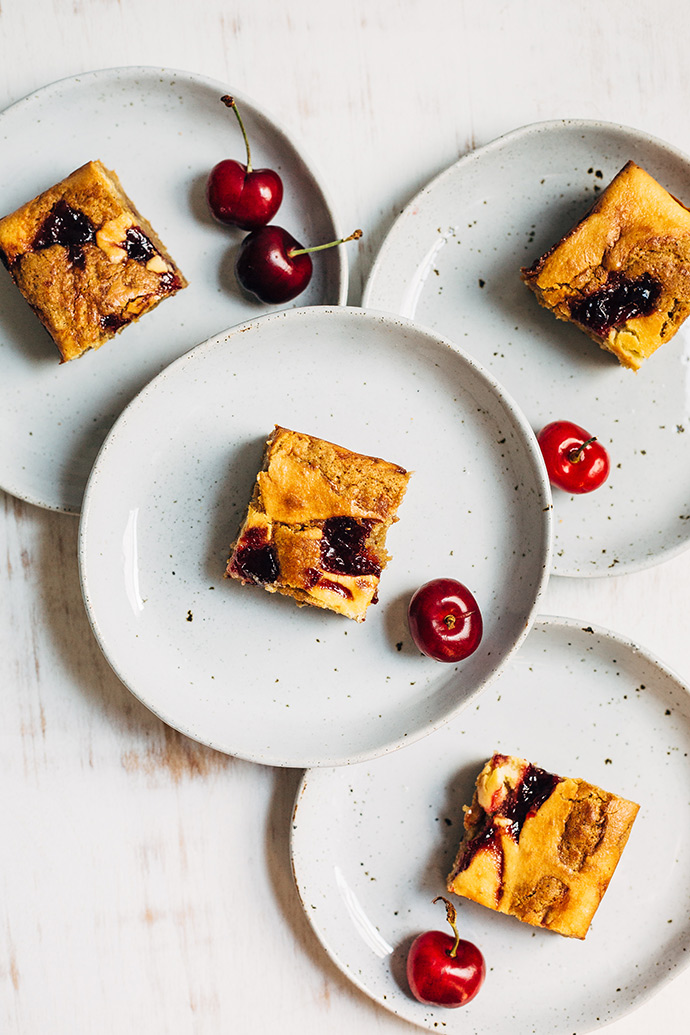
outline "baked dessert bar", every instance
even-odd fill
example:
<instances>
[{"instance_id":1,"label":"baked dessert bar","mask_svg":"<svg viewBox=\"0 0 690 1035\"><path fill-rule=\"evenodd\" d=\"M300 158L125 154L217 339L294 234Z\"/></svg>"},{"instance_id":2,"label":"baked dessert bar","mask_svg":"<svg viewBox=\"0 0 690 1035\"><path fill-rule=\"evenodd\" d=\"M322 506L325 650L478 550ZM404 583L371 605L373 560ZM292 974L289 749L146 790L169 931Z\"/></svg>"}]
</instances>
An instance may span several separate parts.
<instances>
[{"instance_id":1,"label":"baked dessert bar","mask_svg":"<svg viewBox=\"0 0 690 1035\"><path fill-rule=\"evenodd\" d=\"M125 194L115 173L104 168L100 161L91 161L11 214L0 219L0 256L18 287L55 341L63 363L99 346L164 299L186 286L187 282L153 230Z\"/></svg>"},{"instance_id":2,"label":"baked dessert bar","mask_svg":"<svg viewBox=\"0 0 690 1035\"><path fill-rule=\"evenodd\" d=\"M575 324L604 348L612 352L624 366L636 370L655 350L672 338L690 312L690 212L643 169L630 160L616 176L587 215L556 244L520 275L542 304L558 318Z\"/></svg>"},{"instance_id":3,"label":"baked dessert bar","mask_svg":"<svg viewBox=\"0 0 690 1035\"><path fill-rule=\"evenodd\" d=\"M515 757L495 753L478 776L473 800L464 817L465 834L447 883L449 891L526 922L571 937L584 938L623 851L639 806L580 779L562 778Z\"/></svg>"},{"instance_id":4,"label":"baked dessert bar","mask_svg":"<svg viewBox=\"0 0 690 1035\"><path fill-rule=\"evenodd\" d=\"M360 622L364 620L369 604L376 602L381 572L389 559L385 546L386 535L405 493L410 474L400 466L375 457L358 454L322 439L276 426L266 444L262 469L258 474L248 512L232 549L225 575L293 598L301 605L308 604L334 611Z\"/></svg>"}]
</instances>

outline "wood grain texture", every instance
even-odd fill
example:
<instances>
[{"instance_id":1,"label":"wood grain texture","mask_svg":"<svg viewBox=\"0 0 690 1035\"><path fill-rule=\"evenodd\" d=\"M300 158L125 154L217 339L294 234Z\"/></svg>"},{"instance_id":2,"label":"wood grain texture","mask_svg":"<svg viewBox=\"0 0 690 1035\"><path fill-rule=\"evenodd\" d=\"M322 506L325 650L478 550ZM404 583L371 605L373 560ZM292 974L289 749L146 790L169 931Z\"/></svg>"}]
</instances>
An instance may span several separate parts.
<instances>
[{"instance_id":1,"label":"wood grain texture","mask_svg":"<svg viewBox=\"0 0 690 1035\"><path fill-rule=\"evenodd\" d=\"M299 773L262 768L217 754L168 729L125 690L103 660L84 615L76 565L77 521L0 496L0 772L0 1031L5 1035L107 1035L129 1031L158 1035L230 1032L349 1035L354 1030L393 1035L415 1030L374 1005L340 975L312 936L292 884L288 848L289 821ZM419 188L463 153L519 125L549 118L598 118L640 127L690 152L688 36L690 9L679 0L631 0L473 4L467 0L295 0L285 5L269 0L209 0L197 6L178 0L0 0L0 109L54 79L97 67L140 64L195 70L239 89L283 123L320 168L344 230L364 227L365 238L351 250L351 301L356 305L376 251L396 215ZM552 580L544 610L583 618L636 638L690 681L690 553L644 573L602 580ZM685 1031L688 971L640 1010L606 1029L613 1035L645 1035L650 1029Z\"/></svg>"}]
</instances>

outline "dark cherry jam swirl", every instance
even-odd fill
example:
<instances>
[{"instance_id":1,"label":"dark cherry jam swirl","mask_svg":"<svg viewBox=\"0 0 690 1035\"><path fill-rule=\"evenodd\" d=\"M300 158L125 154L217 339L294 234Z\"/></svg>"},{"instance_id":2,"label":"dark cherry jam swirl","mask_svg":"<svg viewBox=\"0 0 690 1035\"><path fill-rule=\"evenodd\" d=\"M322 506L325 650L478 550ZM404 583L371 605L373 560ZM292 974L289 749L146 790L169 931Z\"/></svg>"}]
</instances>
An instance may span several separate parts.
<instances>
[{"instance_id":1,"label":"dark cherry jam swirl","mask_svg":"<svg viewBox=\"0 0 690 1035\"><path fill-rule=\"evenodd\" d=\"M127 229L124 244L125 249L129 258L141 263L146 263L157 253L152 243L139 227L134 226Z\"/></svg>"},{"instance_id":2,"label":"dark cherry jam swirl","mask_svg":"<svg viewBox=\"0 0 690 1035\"><path fill-rule=\"evenodd\" d=\"M571 315L574 320L601 336L605 335L612 329L635 317L648 315L655 310L661 291L661 284L647 273L636 279L629 279L615 272L610 274L604 287L586 296L571 308Z\"/></svg>"},{"instance_id":3,"label":"dark cherry jam swirl","mask_svg":"<svg viewBox=\"0 0 690 1035\"><path fill-rule=\"evenodd\" d=\"M377 558L364 547L374 522L367 519L360 521L347 517L332 517L323 523L321 545L321 559L323 569L328 572L353 576L364 575L381 575L381 566Z\"/></svg>"},{"instance_id":4,"label":"dark cherry jam swirl","mask_svg":"<svg viewBox=\"0 0 690 1035\"><path fill-rule=\"evenodd\" d=\"M308 590L318 586L336 593L347 599L353 599L353 595L349 588L324 577L321 571L315 568L309 567L304 570L303 577L303 588Z\"/></svg>"},{"instance_id":5,"label":"dark cherry jam swirl","mask_svg":"<svg viewBox=\"0 0 690 1035\"><path fill-rule=\"evenodd\" d=\"M313 588L319 581L321 577L321 573L317 568L309 567L303 571L303 588L308 589L306 590Z\"/></svg>"},{"instance_id":6,"label":"dark cherry jam swirl","mask_svg":"<svg viewBox=\"0 0 690 1035\"><path fill-rule=\"evenodd\" d=\"M70 260L76 267L83 267L85 262L84 245L95 241L95 229L91 221L85 214L73 208L62 198L53 207L41 226L33 242L33 250L40 250L55 245L64 246L68 251Z\"/></svg>"},{"instance_id":7,"label":"dark cherry jam swirl","mask_svg":"<svg viewBox=\"0 0 690 1035\"><path fill-rule=\"evenodd\" d=\"M128 322L128 318L121 313L112 313L110 314L105 314L100 317L100 324L103 330L115 333Z\"/></svg>"},{"instance_id":8,"label":"dark cherry jam swirl","mask_svg":"<svg viewBox=\"0 0 690 1035\"><path fill-rule=\"evenodd\" d=\"M510 820L510 833L517 842L526 819L531 815L535 814L538 810L551 795L555 787L560 781L560 777L529 764L522 780L509 794L504 808L503 815Z\"/></svg>"},{"instance_id":9,"label":"dark cherry jam swirl","mask_svg":"<svg viewBox=\"0 0 690 1035\"><path fill-rule=\"evenodd\" d=\"M229 565L229 572L248 582L259 584L273 584L279 576L279 568L275 551L272 545L268 542L265 530L259 527L249 528L242 537Z\"/></svg>"},{"instance_id":10,"label":"dark cherry jam swirl","mask_svg":"<svg viewBox=\"0 0 690 1035\"><path fill-rule=\"evenodd\" d=\"M344 598L349 600L353 599L353 595L349 588L341 584L325 578L320 578L317 584L322 588L327 589L338 594Z\"/></svg>"},{"instance_id":11,"label":"dark cherry jam swirl","mask_svg":"<svg viewBox=\"0 0 690 1035\"><path fill-rule=\"evenodd\" d=\"M496 855L501 873L503 856L497 836L498 829L494 821L497 815L509 821L507 827L501 826L502 831L506 829L515 841L519 843L520 833L528 816L534 815L549 797L560 780L558 776L529 764L520 782L508 791L505 799L494 813L486 814L484 824L478 832L467 844L458 867L458 873L466 870L479 850L488 849Z\"/></svg>"},{"instance_id":12,"label":"dark cherry jam swirl","mask_svg":"<svg viewBox=\"0 0 690 1035\"><path fill-rule=\"evenodd\" d=\"M160 280L161 288L170 292L178 290L181 286L181 281L178 275L170 271L166 271L160 275Z\"/></svg>"}]
</instances>

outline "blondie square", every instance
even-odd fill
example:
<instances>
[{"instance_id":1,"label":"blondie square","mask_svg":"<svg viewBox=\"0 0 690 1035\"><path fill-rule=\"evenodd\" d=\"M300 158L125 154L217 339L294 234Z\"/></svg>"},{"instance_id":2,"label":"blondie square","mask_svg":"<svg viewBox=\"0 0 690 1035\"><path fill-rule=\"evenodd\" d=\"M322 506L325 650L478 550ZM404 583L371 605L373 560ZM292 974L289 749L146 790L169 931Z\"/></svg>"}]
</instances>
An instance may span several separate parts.
<instances>
[{"instance_id":1,"label":"blondie square","mask_svg":"<svg viewBox=\"0 0 690 1035\"><path fill-rule=\"evenodd\" d=\"M557 318L575 323L603 348L613 352L623 366L636 370L657 349L672 338L690 312L690 211L632 160L614 178L589 213L555 245L521 273L524 282L535 293L541 305L552 311Z\"/></svg>"},{"instance_id":2,"label":"blondie square","mask_svg":"<svg viewBox=\"0 0 690 1035\"><path fill-rule=\"evenodd\" d=\"M11 214L0 219L0 255L17 286L56 343L62 362L75 358L87 350L98 348L116 333L186 285L186 281L153 230L125 194L115 173L104 168L100 161L91 161Z\"/></svg>"},{"instance_id":3,"label":"blondie square","mask_svg":"<svg viewBox=\"0 0 690 1035\"><path fill-rule=\"evenodd\" d=\"M225 575L245 583L263 586L266 590L293 597L299 605L309 604L337 612L361 623L370 603L376 602L381 572L389 559L385 546L386 535L405 493L410 474L402 467L374 457L359 454L321 439L276 426L266 444L262 469L258 474L247 514L234 544Z\"/></svg>"},{"instance_id":4,"label":"blondie square","mask_svg":"<svg viewBox=\"0 0 690 1035\"><path fill-rule=\"evenodd\" d=\"M555 776L519 758L495 753L479 774L472 804L464 813L465 834L447 883L449 891L526 922L571 937L584 938L620 858L639 806L582 780Z\"/></svg>"}]
</instances>

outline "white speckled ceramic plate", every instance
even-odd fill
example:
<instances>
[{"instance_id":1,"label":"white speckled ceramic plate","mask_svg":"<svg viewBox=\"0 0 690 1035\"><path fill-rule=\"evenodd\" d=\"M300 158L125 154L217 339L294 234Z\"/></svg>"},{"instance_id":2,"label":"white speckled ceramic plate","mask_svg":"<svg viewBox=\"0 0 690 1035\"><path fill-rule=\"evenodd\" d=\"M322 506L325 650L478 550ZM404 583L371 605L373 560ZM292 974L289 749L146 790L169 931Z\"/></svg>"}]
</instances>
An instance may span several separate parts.
<instances>
[{"instance_id":1,"label":"white speckled ceramic plate","mask_svg":"<svg viewBox=\"0 0 690 1035\"><path fill-rule=\"evenodd\" d=\"M519 267L531 264L589 209L599 191L630 158L644 167L675 195L690 205L690 159L673 147L631 128L590 121L562 121L526 126L466 156L424 188L395 222L372 269L362 304L408 316L457 342L494 374L524 410L535 431L554 419L570 419L596 434L611 451L612 475L602 490L577 498L555 489L554 572L579 576L616 574L636 570L671 557L690 544L690 329L684 328L634 375L578 330L547 313L520 280Z\"/></svg>"},{"instance_id":2,"label":"white speckled ceramic plate","mask_svg":"<svg viewBox=\"0 0 690 1035\"><path fill-rule=\"evenodd\" d=\"M523 647L480 700L443 729L399 755L350 768L307 772L299 788L293 821L292 854L297 885L307 917L331 958L356 985L386 1008L421 1027L466 1035L581 1035L616 1019L649 997L685 965L690 955L690 698L687 688L654 658L616 635L567 619L537 620ZM413 938L423 930L446 927L443 906L431 902L444 888L462 832L462 805L470 802L477 773L495 750L520 755L552 771L584 778L642 805L621 860L585 940L570 940L456 897L461 934L481 947L487 963L487 979L476 1000L458 1011L424 1007L411 997L405 979L405 956Z\"/></svg>"},{"instance_id":3,"label":"white speckled ceramic plate","mask_svg":"<svg viewBox=\"0 0 690 1035\"><path fill-rule=\"evenodd\" d=\"M205 204L205 181L212 166L225 157L245 158L244 144L234 115L219 101L228 86L190 73L158 68L125 68L95 71L57 82L27 97L0 114L0 214L9 213L87 161L98 157L117 172L132 200L153 225L189 281L189 286L98 350L61 366L56 348L0 264L0 439L13 444L0 455L0 487L28 501L52 509L78 513L89 471L105 435L126 404L163 367L214 332L271 310L241 296L233 275L234 256L245 233L215 224ZM316 174L284 130L240 94L236 93L251 140L254 165L277 168L285 183L285 198L275 220L305 242L323 242L341 235ZM311 285L294 305L344 303L347 297L347 257L344 249L331 249L316 264Z\"/></svg>"},{"instance_id":4,"label":"white speckled ceramic plate","mask_svg":"<svg viewBox=\"0 0 690 1035\"><path fill-rule=\"evenodd\" d=\"M524 637L543 590L550 561L550 497L532 434L521 413L475 362L438 337L403 320L354 308L309 307L268 316L210 340L171 365L134 400L107 437L88 484L80 529L80 564L85 603L99 643L119 677L143 702L175 728L212 747L263 763L297 766L342 764L390 751L429 733L466 704L499 670ZM379 601L362 624L222 577L230 544L245 513L266 438L277 423L388 459L414 471L397 523L387 535L392 559L382 576ZM485 632L481 648L461 665L439 665L414 650L406 628L406 604L416 586L440 574L458 578L472 589L484 614Z\"/></svg>"}]
</instances>

